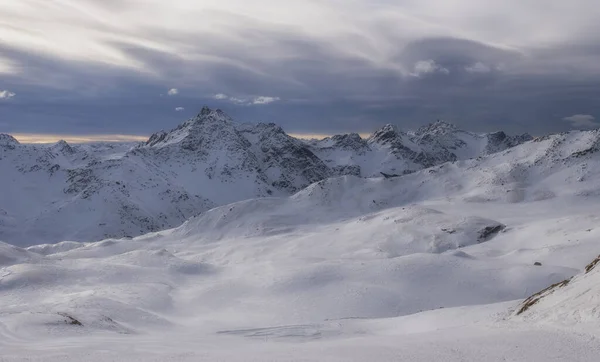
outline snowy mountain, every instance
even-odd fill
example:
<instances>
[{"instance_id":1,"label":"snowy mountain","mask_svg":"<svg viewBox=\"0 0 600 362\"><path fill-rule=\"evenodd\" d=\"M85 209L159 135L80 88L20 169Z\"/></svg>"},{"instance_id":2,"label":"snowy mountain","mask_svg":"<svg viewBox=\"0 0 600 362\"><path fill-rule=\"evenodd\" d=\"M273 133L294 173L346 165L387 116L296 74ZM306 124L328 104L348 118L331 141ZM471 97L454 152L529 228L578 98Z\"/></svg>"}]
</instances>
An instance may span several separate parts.
<instances>
[{"instance_id":1,"label":"snowy mountain","mask_svg":"<svg viewBox=\"0 0 600 362\"><path fill-rule=\"evenodd\" d=\"M4 359L105 360L247 360L248 356L260 360L366 360L396 361L399 356L411 361L550 360L596 361L600 350L598 322L598 262L588 264L600 251L600 211L600 130L549 135L493 154L439 165L394 178L366 178L348 175L321 180L291 195L251 199L220 206L195 216L177 228L147 234L131 239L109 239L97 242L66 242L21 248L0 242L0 347ZM157 152L175 165L163 172L165 178L189 172L181 157L217 160L212 180L224 177L222 164L230 164L232 174L243 171L248 152L235 148L231 156L201 154L198 149L181 151L174 145L190 135L188 125L178 129L178 137L160 136L116 159L135 165L158 159ZM236 136L241 133L253 148L264 134L280 131L271 126L229 128L220 134L247 144ZM353 148L357 137L333 137L326 142ZM516 316L528 297L542 289L541 298L527 310ZM402 144L415 144L416 134L401 134ZM374 144L373 138L358 148L367 152ZM255 157L260 167L266 169L264 157ZM376 145L391 147L381 137ZM205 131L210 125L193 125ZM114 178L122 167L114 167ZM272 159L274 165L286 159Z\"/></svg>"},{"instance_id":2,"label":"snowy mountain","mask_svg":"<svg viewBox=\"0 0 600 362\"><path fill-rule=\"evenodd\" d=\"M481 135L462 131L447 123L439 121L413 132L403 132L389 124L365 140L356 134L338 135L318 141L308 142L291 137L275 124L238 124L223 112L204 107L198 115L168 132L162 131L154 134L143 144L114 144L70 145L63 141L53 145L23 145L8 135L0 135L0 183L4 191L0 197L0 239L14 244L26 245L67 240L99 240L110 237L130 237L177 226L189 218L216 206L258 197L290 195L316 182L340 175L379 177L381 172L392 175L406 174L446 162L478 157L504 150L527 141L529 136L510 137L501 132Z\"/></svg>"},{"instance_id":3,"label":"snowy mountain","mask_svg":"<svg viewBox=\"0 0 600 362\"><path fill-rule=\"evenodd\" d=\"M379 176L380 172L401 175L448 162L453 162L492 154L531 140L533 138L526 134L518 136L508 136L503 132L498 132L486 134L476 134L458 129L452 124L442 121L438 121L420 128L414 132L403 132L395 126L389 124L378 130L366 140L362 140L358 134L340 135L309 143L314 152L327 162L331 167L339 167L344 169L353 168L352 174L367 177Z\"/></svg>"}]
</instances>

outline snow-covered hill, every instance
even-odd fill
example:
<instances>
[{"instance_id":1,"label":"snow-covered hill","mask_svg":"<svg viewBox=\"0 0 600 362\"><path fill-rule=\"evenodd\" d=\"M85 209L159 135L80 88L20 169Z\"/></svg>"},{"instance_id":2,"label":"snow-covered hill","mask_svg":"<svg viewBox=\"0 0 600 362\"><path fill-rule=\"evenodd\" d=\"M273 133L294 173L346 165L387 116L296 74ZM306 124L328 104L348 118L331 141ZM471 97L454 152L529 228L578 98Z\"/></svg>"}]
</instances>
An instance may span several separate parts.
<instances>
[{"instance_id":1,"label":"snow-covered hill","mask_svg":"<svg viewBox=\"0 0 600 362\"><path fill-rule=\"evenodd\" d=\"M570 327L586 327L592 331L597 330L600 319L600 255L587 265L582 273L554 284L531 296L521 303L515 314L529 323L552 323Z\"/></svg>"},{"instance_id":2,"label":"snow-covered hill","mask_svg":"<svg viewBox=\"0 0 600 362\"><path fill-rule=\"evenodd\" d=\"M529 137L508 137L502 133L478 135L458 130L445 122L437 122L412 133L401 132L391 125L385 126L366 141L355 134L334 136L318 142L307 142L291 137L275 124L238 124L221 111L204 107L198 115L171 131L154 133L144 144L110 144L70 145L63 141L53 145L22 145L9 135L0 135L0 235L0 240L19 245L29 245L67 240L99 240L110 237L131 237L180 225L189 218L216 206L258 197L291 195L315 182L341 175L380 176L380 172L395 174L408 173L445 162L481 156L506 149L526 141Z\"/></svg>"},{"instance_id":3,"label":"snow-covered hill","mask_svg":"<svg viewBox=\"0 0 600 362\"><path fill-rule=\"evenodd\" d=\"M3 359L106 360L247 360L249 356L257 360L365 360L393 361L403 357L413 361L525 360L538 362L552 360L596 361L600 349L595 285L596 267L516 317L523 298L585 271L592 255L599 255L600 152L598 131L552 135L483 157L436 166L396 178L365 178L349 175L319 181L293 195L245 200L218 207L196 216L179 227L126 240L112 239L87 243L68 242L22 248L0 243L0 347ZM138 147L135 152L156 152L151 144Z\"/></svg>"}]
</instances>

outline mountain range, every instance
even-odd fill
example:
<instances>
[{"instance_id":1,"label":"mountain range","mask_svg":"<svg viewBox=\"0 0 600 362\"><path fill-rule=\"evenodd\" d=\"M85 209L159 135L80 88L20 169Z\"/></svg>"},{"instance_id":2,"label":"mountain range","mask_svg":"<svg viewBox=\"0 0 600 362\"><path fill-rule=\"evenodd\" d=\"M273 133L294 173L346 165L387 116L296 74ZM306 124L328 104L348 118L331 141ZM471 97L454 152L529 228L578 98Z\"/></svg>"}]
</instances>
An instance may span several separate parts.
<instances>
[{"instance_id":1,"label":"mountain range","mask_svg":"<svg viewBox=\"0 0 600 362\"><path fill-rule=\"evenodd\" d=\"M104 361L108 359L141 361L256 360L351 360L472 361L491 360L540 361L562 360L596 362L599 351L600 237L600 130L576 131L539 137L511 137L498 133L480 135L462 131L445 122L437 122L410 133L387 125L367 139L350 134L309 141L292 138L274 124L237 124L219 110L206 109L170 132L159 132L141 144L20 145L12 136L0 136L1 227L0 258L0 350L6 360ZM116 236L98 241L106 232Z\"/></svg>"},{"instance_id":2,"label":"mountain range","mask_svg":"<svg viewBox=\"0 0 600 362\"><path fill-rule=\"evenodd\" d=\"M50 145L21 144L10 135L0 134L0 185L4 191L0 197L0 240L20 245L30 245L68 240L99 240L111 237L130 237L177 226L191 217L214 207L250 198L291 195L316 182L338 176L376 177L402 175L445 163L485 156L508 149L533 139L530 135L509 136L502 132L478 134L461 130L444 121L438 121L411 132L402 131L392 125L386 125L364 140L357 134L337 135L320 140L297 139L285 133L282 128L273 123L243 124L235 122L222 111L203 107L199 114L170 131L156 132L145 143L110 143L70 145L63 141Z\"/></svg>"}]
</instances>

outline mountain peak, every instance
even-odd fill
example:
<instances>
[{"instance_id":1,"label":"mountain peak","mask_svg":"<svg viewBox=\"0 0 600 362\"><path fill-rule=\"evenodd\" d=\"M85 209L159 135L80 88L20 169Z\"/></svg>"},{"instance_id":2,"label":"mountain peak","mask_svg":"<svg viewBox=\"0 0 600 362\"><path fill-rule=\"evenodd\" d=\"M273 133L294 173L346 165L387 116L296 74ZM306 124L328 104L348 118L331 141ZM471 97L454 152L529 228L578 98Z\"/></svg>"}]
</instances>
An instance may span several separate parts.
<instances>
[{"instance_id":1,"label":"mountain peak","mask_svg":"<svg viewBox=\"0 0 600 362\"><path fill-rule=\"evenodd\" d=\"M226 113L219 109L213 110L205 105L196 116L184 122L174 129L168 132L160 131L152 135L144 145L156 148L162 148L171 145L178 144L183 148L187 150L198 150L202 145L206 146L206 143L217 142L223 141L227 139L238 138L232 119Z\"/></svg>"},{"instance_id":2,"label":"mountain peak","mask_svg":"<svg viewBox=\"0 0 600 362\"><path fill-rule=\"evenodd\" d=\"M8 134L6 134L0 133L0 146L6 146L13 147L20 144L14 137Z\"/></svg>"},{"instance_id":3,"label":"mountain peak","mask_svg":"<svg viewBox=\"0 0 600 362\"><path fill-rule=\"evenodd\" d=\"M437 121L421 127L416 131L416 135L431 134L439 135L444 134L451 133L457 131L458 129L454 124L447 121L437 119Z\"/></svg>"},{"instance_id":4,"label":"mountain peak","mask_svg":"<svg viewBox=\"0 0 600 362\"><path fill-rule=\"evenodd\" d=\"M227 114L220 109L212 109L205 105L198 114L192 119L188 122L183 124L190 123L195 123L199 121L204 122L208 121L212 121L231 122L232 120Z\"/></svg>"},{"instance_id":5,"label":"mountain peak","mask_svg":"<svg viewBox=\"0 0 600 362\"><path fill-rule=\"evenodd\" d=\"M401 138L401 133L396 126L391 124L387 124L378 130L370 137L369 141L378 143L383 144L388 144L393 143L399 139L397 138Z\"/></svg>"},{"instance_id":6,"label":"mountain peak","mask_svg":"<svg viewBox=\"0 0 600 362\"><path fill-rule=\"evenodd\" d=\"M60 151L68 153L74 153L74 151L72 147L64 140L59 140L56 144L52 146L52 148L58 151Z\"/></svg>"},{"instance_id":7,"label":"mountain peak","mask_svg":"<svg viewBox=\"0 0 600 362\"><path fill-rule=\"evenodd\" d=\"M203 107L200 112L199 115L200 116L208 115L213 111L207 106L203 106Z\"/></svg>"}]
</instances>

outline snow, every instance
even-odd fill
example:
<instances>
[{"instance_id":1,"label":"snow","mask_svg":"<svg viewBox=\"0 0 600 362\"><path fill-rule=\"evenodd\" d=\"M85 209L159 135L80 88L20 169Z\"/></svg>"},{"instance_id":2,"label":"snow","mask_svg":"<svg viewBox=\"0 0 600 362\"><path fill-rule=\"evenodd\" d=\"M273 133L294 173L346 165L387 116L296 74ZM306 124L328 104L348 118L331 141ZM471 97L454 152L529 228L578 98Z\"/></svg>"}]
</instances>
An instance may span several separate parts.
<instances>
[{"instance_id":1,"label":"snow","mask_svg":"<svg viewBox=\"0 0 600 362\"><path fill-rule=\"evenodd\" d=\"M380 176L380 172L402 174L462 158L489 154L490 150L482 144L494 139L494 152L519 144L526 139L474 134L459 130L446 122L437 122L412 133L403 132L389 124L365 141L358 134L338 135L322 141L309 143L289 136L276 123L238 124L223 112L205 107L195 116L169 132L161 131L152 135L145 144L103 143L72 145L62 141L52 145L23 145L8 135L0 135L0 188L5 191L0 195L0 240L23 246L64 241L96 241L108 238L132 237L181 225L186 220L213 207L256 197L289 196L315 182L340 175Z\"/></svg>"},{"instance_id":2,"label":"snow","mask_svg":"<svg viewBox=\"0 0 600 362\"><path fill-rule=\"evenodd\" d=\"M126 240L34 246L23 250L2 243L2 254L13 257L0 265L0 335L0 349L4 360L168 360L294 360L396 360L401 357L417 361L501 360L505 358L528 361L565 360L594 361L599 351L596 299L578 298L589 326L580 328L576 319L565 326L561 314L546 314L557 302L541 303L525 317L513 315L521 299L559 281L582 272L592 253L600 254L597 200L588 199L559 208L566 198L520 203L489 202L485 205L431 200L418 204L330 215L333 204L346 198L333 198L316 205L308 192L291 197L250 200L214 209L177 228ZM477 241L480 228L499 223L507 225L507 229L484 241ZM579 290L559 296L565 310L573 305L569 300L582 294ZM369 189L374 180L353 180ZM591 272L578 279L598 276ZM386 186L403 183L398 178ZM83 325L71 324L71 317Z\"/></svg>"},{"instance_id":3,"label":"snow","mask_svg":"<svg viewBox=\"0 0 600 362\"><path fill-rule=\"evenodd\" d=\"M600 253L600 186L599 131L557 134L474 158L438 165L395 178L346 176L325 178L295 193L250 198L219 206L192 216L180 226L135 237L63 242L20 247L0 242L0 361L286 361L597 361L600 350L598 319L600 264L590 264ZM140 183L127 183L128 195L116 199L150 214L164 212L164 205L151 197L164 186L141 187L150 183L200 191L214 185L190 170L180 146L182 139L169 137L155 136L155 143L103 151L100 156L104 180L120 180L133 169ZM246 175L248 162L279 169L290 181L302 174L285 171L312 158L294 139L290 139L274 125L231 127L226 122L219 132L228 133L228 142L206 143L210 162L226 162L235 176ZM0 217L4 230L20 231L19 217L40 199L51 200L53 190L39 190L39 177L7 167L2 179L11 192L2 194ZM123 221L101 202L108 194L99 194L71 209L67 219L56 218L56 210L47 210L39 233L61 235L52 229L90 223L88 208L95 207L110 223ZM276 153L282 146L303 154L302 162L266 161L263 156ZM50 153L63 164L79 164L81 155L60 144ZM244 186L231 179L212 190L216 193L235 193ZM448 135L449 125L436 123L426 133ZM195 122L188 122L186 132L215 125ZM24 146L10 142L11 150L4 150L3 157L15 161L11 152ZM22 154L39 158L42 148L24 148ZM488 149L488 135L473 150ZM400 135L405 142L413 142L418 133ZM327 139L328 145L358 138ZM18 191L27 186L31 195Z\"/></svg>"}]
</instances>

